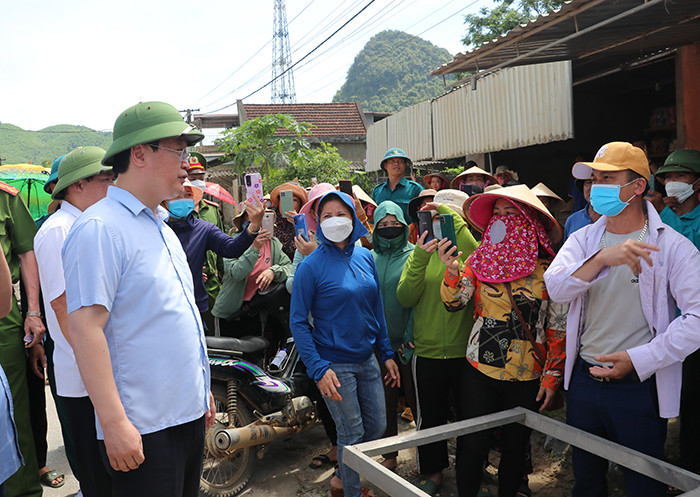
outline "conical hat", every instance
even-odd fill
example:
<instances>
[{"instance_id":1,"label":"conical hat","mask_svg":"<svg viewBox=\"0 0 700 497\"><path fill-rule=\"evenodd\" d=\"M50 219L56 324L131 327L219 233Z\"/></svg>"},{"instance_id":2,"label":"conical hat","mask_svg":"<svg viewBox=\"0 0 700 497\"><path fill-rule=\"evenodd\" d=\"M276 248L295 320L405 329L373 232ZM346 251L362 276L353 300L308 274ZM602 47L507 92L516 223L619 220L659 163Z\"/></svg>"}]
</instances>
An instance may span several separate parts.
<instances>
[{"instance_id":1,"label":"conical hat","mask_svg":"<svg viewBox=\"0 0 700 497\"><path fill-rule=\"evenodd\" d=\"M550 237L552 244L558 243L562 237L562 232L561 227L549 211L534 193L525 185L515 185L471 196L465 202L463 208L466 218L474 227L483 232L492 216L494 203L499 198L504 198L522 203L530 206L538 211L542 214L541 219L547 232Z\"/></svg>"},{"instance_id":2,"label":"conical hat","mask_svg":"<svg viewBox=\"0 0 700 497\"><path fill-rule=\"evenodd\" d=\"M549 197L555 201L555 206L561 208L565 202L561 197L560 197L544 184L545 183L540 182L530 190L537 196Z\"/></svg>"},{"instance_id":3,"label":"conical hat","mask_svg":"<svg viewBox=\"0 0 700 497\"><path fill-rule=\"evenodd\" d=\"M460 178L469 174L480 174L486 176L488 181L492 184L497 183L496 178L488 172L476 166L474 166L459 174L452 180L451 185L451 189L459 189L459 182Z\"/></svg>"}]
</instances>

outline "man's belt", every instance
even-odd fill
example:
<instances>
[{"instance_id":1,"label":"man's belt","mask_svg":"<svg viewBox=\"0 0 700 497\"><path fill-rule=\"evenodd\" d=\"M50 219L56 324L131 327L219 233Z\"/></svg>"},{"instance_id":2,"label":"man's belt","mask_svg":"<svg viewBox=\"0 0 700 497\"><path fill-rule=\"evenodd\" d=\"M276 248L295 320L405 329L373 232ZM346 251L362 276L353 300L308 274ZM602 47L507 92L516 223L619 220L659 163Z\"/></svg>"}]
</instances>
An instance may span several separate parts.
<instances>
[{"instance_id":1,"label":"man's belt","mask_svg":"<svg viewBox=\"0 0 700 497\"><path fill-rule=\"evenodd\" d=\"M640 378L634 370L621 378L602 377L591 374L590 369L596 365L587 362L581 358L579 358L579 362L582 369L585 374L586 374L592 379L599 382L620 383L640 383Z\"/></svg>"}]
</instances>

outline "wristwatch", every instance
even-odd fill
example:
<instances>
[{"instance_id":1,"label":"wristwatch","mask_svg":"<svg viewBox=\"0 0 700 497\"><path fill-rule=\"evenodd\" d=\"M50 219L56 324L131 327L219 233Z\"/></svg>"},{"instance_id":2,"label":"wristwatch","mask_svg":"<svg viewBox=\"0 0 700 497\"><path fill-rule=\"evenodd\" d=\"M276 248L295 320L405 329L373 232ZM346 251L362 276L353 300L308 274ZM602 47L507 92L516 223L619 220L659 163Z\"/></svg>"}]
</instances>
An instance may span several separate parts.
<instances>
[{"instance_id":1,"label":"wristwatch","mask_svg":"<svg viewBox=\"0 0 700 497\"><path fill-rule=\"evenodd\" d=\"M36 317L41 318L43 317L41 312L35 311L27 311L25 315L25 317Z\"/></svg>"}]
</instances>

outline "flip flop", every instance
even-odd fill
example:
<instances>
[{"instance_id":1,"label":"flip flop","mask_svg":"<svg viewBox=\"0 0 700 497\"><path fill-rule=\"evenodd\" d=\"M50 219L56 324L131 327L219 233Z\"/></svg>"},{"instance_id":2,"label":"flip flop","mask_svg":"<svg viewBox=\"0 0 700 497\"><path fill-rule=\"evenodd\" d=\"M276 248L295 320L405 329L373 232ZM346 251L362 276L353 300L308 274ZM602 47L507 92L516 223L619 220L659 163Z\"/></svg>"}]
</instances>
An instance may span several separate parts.
<instances>
[{"instance_id":1,"label":"flip flop","mask_svg":"<svg viewBox=\"0 0 700 497\"><path fill-rule=\"evenodd\" d=\"M330 459L327 455L324 454L313 457L312 461L309 463L309 467L313 469L322 469L328 466L332 466L338 463Z\"/></svg>"},{"instance_id":2,"label":"flip flop","mask_svg":"<svg viewBox=\"0 0 700 497\"><path fill-rule=\"evenodd\" d=\"M426 493L431 496L435 496L440 489L441 485L437 483L430 479L420 480L420 481L414 485Z\"/></svg>"},{"instance_id":3,"label":"flip flop","mask_svg":"<svg viewBox=\"0 0 700 497\"><path fill-rule=\"evenodd\" d=\"M65 482L65 475L54 470L50 470L40 475L39 479L42 484L48 487L55 488L59 488L63 486ZM61 482L55 484L54 481L59 478L63 478Z\"/></svg>"},{"instance_id":4,"label":"flip flop","mask_svg":"<svg viewBox=\"0 0 700 497\"><path fill-rule=\"evenodd\" d=\"M331 497L344 497L344 489L340 488L331 487ZM370 489L362 486L361 491L361 497L375 497L374 492Z\"/></svg>"}]
</instances>

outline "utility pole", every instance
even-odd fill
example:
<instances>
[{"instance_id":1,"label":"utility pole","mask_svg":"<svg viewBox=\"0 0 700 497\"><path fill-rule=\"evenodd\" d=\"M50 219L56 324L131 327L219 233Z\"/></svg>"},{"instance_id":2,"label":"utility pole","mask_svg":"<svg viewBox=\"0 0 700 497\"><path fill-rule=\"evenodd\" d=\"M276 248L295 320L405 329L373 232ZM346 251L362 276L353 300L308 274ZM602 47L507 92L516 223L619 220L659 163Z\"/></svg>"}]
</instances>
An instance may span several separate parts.
<instances>
[{"instance_id":1,"label":"utility pole","mask_svg":"<svg viewBox=\"0 0 700 497\"><path fill-rule=\"evenodd\" d=\"M192 113L200 111L200 109L184 109L186 110L181 110L178 112L182 113L186 113L185 120L188 124L192 124Z\"/></svg>"},{"instance_id":2,"label":"utility pole","mask_svg":"<svg viewBox=\"0 0 700 497\"><path fill-rule=\"evenodd\" d=\"M272 73L273 82L271 90L271 99L272 103L296 103L296 96L294 84L293 72L289 69L292 63L285 3L285 0L274 0L273 43L273 50Z\"/></svg>"}]
</instances>

